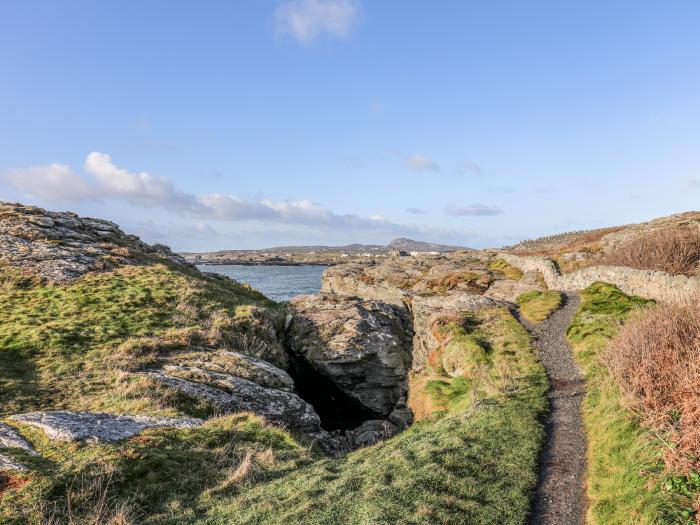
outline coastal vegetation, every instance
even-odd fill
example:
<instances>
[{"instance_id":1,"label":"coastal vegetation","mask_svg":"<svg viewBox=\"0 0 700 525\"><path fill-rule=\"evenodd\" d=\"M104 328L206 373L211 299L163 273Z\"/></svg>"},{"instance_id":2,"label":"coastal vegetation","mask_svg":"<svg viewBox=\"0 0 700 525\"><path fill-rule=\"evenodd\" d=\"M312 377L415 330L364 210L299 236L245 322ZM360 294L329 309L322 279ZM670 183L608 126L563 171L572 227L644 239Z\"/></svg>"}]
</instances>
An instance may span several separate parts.
<instances>
[{"instance_id":1,"label":"coastal vegetation","mask_svg":"<svg viewBox=\"0 0 700 525\"><path fill-rule=\"evenodd\" d=\"M623 524L694 523L693 505L698 489L694 475L684 476L679 471L665 468L662 458L671 438L667 433L648 425L646 419L623 392L620 382L622 375L619 362L623 359L627 366L642 367L643 353L620 355L620 346L628 344L630 337L639 341L638 323L659 311L652 301L624 294L617 287L604 283L596 283L581 292L581 305L568 330L568 338L586 377L586 393L583 410L588 442L588 475L587 483L589 504L588 522L598 524ZM665 367L664 362L647 362L648 367Z\"/></svg>"},{"instance_id":2,"label":"coastal vegetation","mask_svg":"<svg viewBox=\"0 0 700 525\"><path fill-rule=\"evenodd\" d=\"M524 293L517 297L516 302L520 308L520 313L528 320L534 322L540 322L545 320L561 305L562 297L560 292L550 290L542 292L534 289L533 291Z\"/></svg>"},{"instance_id":3,"label":"coastal vegetation","mask_svg":"<svg viewBox=\"0 0 700 525\"><path fill-rule=\"evenodd\" d=\"M503 275L507 279L520 280L523 276L523 272L519 269L509 264L502 259L497 259L489 264L489 268L497 271Z\"/></svg>"}]
</instances>

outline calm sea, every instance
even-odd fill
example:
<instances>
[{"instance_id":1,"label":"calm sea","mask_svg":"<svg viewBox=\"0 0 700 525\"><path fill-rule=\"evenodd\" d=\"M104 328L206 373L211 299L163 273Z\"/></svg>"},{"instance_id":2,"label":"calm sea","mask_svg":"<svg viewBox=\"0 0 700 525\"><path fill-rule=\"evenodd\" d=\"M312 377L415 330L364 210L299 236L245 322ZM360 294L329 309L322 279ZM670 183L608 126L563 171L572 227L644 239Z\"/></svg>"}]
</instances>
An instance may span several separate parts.
<instances>
[{"instance_id":1,"label":"calm sea","mask_svg":"<svg viewBox=\"0 0 700 525\"><path fill-rule=\"evenodd\" d=\"M277 301L285 301L296 295L320 293L321 285L321 275L327 267L314 265L296 266L258 266L236 265L201 265L197 267L202 271L218 273L234 279L239 282L249 284L271 299Z\"/></svg>"}]
</instances>

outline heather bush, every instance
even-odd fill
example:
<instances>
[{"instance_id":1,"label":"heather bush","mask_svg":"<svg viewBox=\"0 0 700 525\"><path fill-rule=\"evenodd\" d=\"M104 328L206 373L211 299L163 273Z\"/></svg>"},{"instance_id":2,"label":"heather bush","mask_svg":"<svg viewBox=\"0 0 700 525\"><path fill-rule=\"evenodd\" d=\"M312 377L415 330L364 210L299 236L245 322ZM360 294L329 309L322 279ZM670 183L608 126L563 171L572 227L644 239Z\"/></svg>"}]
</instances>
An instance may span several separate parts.
<instances>
[{"instance_id":1,"label":"heather bush","mask_svg":"<svg viewBox=\"0 0 700 525\"><path fill-rule=\"evenodd\" d=\"M700 259L700 230L686 228L682 229L670 229L658 230L623 243L595 263L619 266L625 266L640 269L663 271L673 274L681 274L690 276L698 274Z\"/></svg>"},{"instance_id":2,"label":"heather bush","mask_svg":"<svg viewBox=\"0 0 700 525\"><path fill-rule=\"evenodd\" d=\"M611 343L604 359L613 377L621 389L624 401L629 407L639 413L646 424L668 436L673 444L666 447L665 458L667 465L685 472L700 469L700 310L696 299L681 305L661 305L640 311L622 327Z\"/></svg>"}]
</instances>

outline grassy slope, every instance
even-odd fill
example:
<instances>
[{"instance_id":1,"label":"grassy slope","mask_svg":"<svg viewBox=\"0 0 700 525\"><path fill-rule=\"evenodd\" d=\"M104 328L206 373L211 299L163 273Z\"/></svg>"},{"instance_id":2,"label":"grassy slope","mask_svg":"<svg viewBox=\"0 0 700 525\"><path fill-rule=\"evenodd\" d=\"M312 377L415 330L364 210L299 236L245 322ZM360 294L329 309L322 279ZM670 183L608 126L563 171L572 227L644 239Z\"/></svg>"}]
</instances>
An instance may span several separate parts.
<instances>
[{"instance_id":1,"label":"grassy slope","mask_svg":"<svg viewBox=\"0 0 700 525\"><path fill-rule=\"evenodd\" d=\"M109 273L91 274L66 285L31 285L13 280L11 271L0 268L0 310L4 313L0 321L0 416L48 407L99 410L118 408L123 412L147 407L137 406L125 399L114 402L114 386L121 376L110 367L109 356L123 343L131 338L160 336L197 327L208 322L218 313L242 311L247 308L272 304L260 294L232 282L206 280L196 273L179 268L159 264L150 266L127 266Z\"/></svg>"},{"instance_id":2,"label":"grassy slope","mask_svg":"<svg viewBox=\"0 0 700 525\"><path fill-rule=\"evenodd\" d=\"M548 291L542 292L536 290L524 293L515 300L519 306L521 314L527 319L533 322L541 322L547 319L554 311L558 309L561 304L562 295L556 291Z\"/></svg>"},{"instance_id":3,"label":"grassy slope","mask_svg":"<svg viewBox=\"0 0 700 525\"><path fill-rule=\"evenodd\" d=\"M471 323L442 327L455 341L479 343L479 357L454 347L452 360L466 359L465 376L454 378L435 368L422 395L434 397L442 409L395 438L337 460L321 458L298 444L290 435L246 414L213 419L200 429L153 429L117 445L84 445L50 442L36 429L22 428L43 456L34 459L14 450L8 453L33 468L28 474L0 475L0 523L149 523L372 523L524 523L536 479L537 456L543 434L539 419L545 405L546 379L522 327L505 311L492 311ZM113 362L131 356L120 351L140 347L129 341L175 341L201 335L202 325L216 333L223 317L225 329L232 329L225 316L245 317L251 308L273 306L259 294L234 284L208 280L182 269L164 265L122 268L108 273L89 275L64 286L47 286L25 281L0 269L0 307L9 314L0 321L0 368L1 416L33 409L67 408L139 413L205 415L171 397L159 396L153 385L134 384Z\"/></svg>"},{"instance_id":4,"label":"grassy slope","mask_svg":"<svg viewBox=\"0 0 700 525\"><path fill-rule=\"evenodd\" d=\"M209 512L206 524L372 524L518 524L525 523L536 478L537 459L543 433L539 418L545 407L546 377L532 350L527 333L507 311L499 309L482 313L478 318L449 319L436 328L444 339L464 346L465 375L454 377L445 374L438 355L435 365L412 378L412 402L421 397L436 398L429 402L419 399L418 404L436 408L405 432L376 446L359 450L340 460L325 460L303 468L271 483L259 485L247 492L222 501ZM449 343L437 353L444 353Z\"/></svg>"},{"instance_id":5,"label":"grassy slope","mask_svg":"<svg viewBox=\"0 0 700 525\"><path fill-rule=\"evenodd\" d=\"M604 365L595 358L617 331L620 322L624 321L635 308L642 307L649 302L639 297L628 297L613 285L596 282L581 293L581 305L568 330L568 338L587 378L587 391L583 409L588 441L588 473L587 486L589 502L588 521L599 525L689 523L689 501L663 488L669 479L664 473L660 459L661 443L658 437L641 426L636 416L621 406L619 389L610 377Z\"/></svg>"}]
</instances>

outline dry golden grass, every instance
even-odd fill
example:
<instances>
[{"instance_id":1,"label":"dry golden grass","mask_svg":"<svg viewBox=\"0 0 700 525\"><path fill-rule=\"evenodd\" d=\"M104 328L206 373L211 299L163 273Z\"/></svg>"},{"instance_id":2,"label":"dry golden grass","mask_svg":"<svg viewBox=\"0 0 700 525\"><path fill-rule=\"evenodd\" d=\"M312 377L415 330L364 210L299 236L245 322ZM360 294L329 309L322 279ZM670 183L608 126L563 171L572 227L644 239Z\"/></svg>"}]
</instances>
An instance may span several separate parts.
<instances>
[{"instance_id":1,"label":"dry golden grass","mask_svg":"<svg viewBox=\"0 0 700 525\"><path fill-rule=\"evenodd\" d=\"M594 264L604 264L667 272L672 274L697 275L700 261L700 230L684 228L682 229L668 229L658 230L636 238L622 244L606 255L596 260Z\"/></svg>"},{"instance_id":2,"label":"dry golden grass","mask_svg":"<svg viewBox=\"0 0 700 525\"><path fill-rule=\"evenodd\" d=\"M556 257L564 253L580 252L585 251L596 251L598 247L597 243L606 235L623 230L626 226L618 226L585 231L573 232L561 234L523 242L512 250L514 254L526 256L539 256Z\"/></svg>"},{"instance_id":3,"label":"dry golden grass","mask_svg":"<svg viewBox=\"0 0 700 525\"><path fill-rule=\"evenodd\" d=\"M683 305L661 305L641 311L626 323L612 341L604 359L613 377L620 386L626 406L640 413L645 423L669 436L674 445L665 449L665 460L668 466L683 472L700 469L700 311L696 298Z\"/></svg>"}]
</instances>

